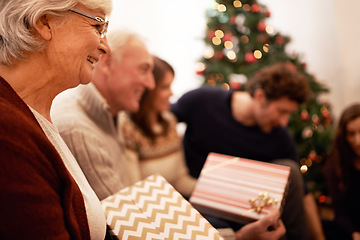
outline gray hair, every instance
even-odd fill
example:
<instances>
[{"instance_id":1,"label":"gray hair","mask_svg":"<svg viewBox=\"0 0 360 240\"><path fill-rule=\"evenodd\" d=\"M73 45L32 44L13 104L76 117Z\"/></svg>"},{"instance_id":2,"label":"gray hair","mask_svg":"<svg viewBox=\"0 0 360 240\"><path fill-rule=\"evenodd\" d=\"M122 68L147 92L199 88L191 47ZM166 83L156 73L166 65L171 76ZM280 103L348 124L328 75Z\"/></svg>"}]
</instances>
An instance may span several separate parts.
<instances>
[{"instance_id":1,"label":"gray hair","mask_svg":"<svg viewBox=\"0 0 360 240\"><path fill-rule=\"evenodd\" d=\"M108 33L107 35L107 39L111 50L111 55L113 59L114 57L117 61L121 61L123 55L123 51L128 44L134 41L138 41L145 45L146 47L145 40L141 35L140 35L128 29L124 28L120 28Z\"/></svg>"},{"instance_id":2,"label":"gray hair","mask_svg":"<svg viewBox=\"0 0 360 240\"><path fill-rule=\"evenodd\" d=\"M94 10L101 9L107 15L111 14L112 4L111 0L28 0L0 0L0 64L11 66L15 60L25 60L28 53L40 51L44 46L44 41L39 40L33 33L34 27L38 19L45 14L60 16L71 8L78 4L82 4L88 8Z\"/></svg>"}]
</instances>

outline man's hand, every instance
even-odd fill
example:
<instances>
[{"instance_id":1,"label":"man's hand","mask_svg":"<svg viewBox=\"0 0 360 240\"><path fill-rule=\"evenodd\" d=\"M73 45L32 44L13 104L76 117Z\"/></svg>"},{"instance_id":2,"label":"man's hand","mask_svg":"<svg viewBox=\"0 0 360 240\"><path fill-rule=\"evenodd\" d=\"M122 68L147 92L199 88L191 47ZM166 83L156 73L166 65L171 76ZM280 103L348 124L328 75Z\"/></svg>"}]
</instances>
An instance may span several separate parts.
<instances>
[{"instance_id":1,"label":"man's hand","mask_svg":"<svg viewBox=\"0 0 360 240\"><path fill-rule=\"evenodd\" d=\"M283 223L280 218L280 214L278 211L270 213L263 218L255 222L247 224L235 233L236 240L277 240L281 238L285 234L286 230ZM271 230L268 229L271 228Z\"/></svg>"},{"instance_id":2,"label":"man's hand","mask_svg":"<svg viewBox=\"0 0 360 240\"><path fill-rule=\"evenodd\" d=\"M352 237L353 240L360 240L360 232L353 232Z\"/></svg>"}]
</instances>

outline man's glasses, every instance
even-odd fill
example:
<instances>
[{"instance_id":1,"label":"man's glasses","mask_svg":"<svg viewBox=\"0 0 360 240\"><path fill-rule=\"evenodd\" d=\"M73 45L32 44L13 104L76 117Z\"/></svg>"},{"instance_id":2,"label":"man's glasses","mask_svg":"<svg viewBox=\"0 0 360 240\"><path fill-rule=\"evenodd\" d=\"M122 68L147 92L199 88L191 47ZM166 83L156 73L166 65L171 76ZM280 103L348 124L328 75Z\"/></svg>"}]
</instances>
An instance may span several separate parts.
<instances>
[{"instance_id":1,"label":"man's glasses","mask_svg":"<svg viewBox=\"0 0 360 240\"><path fill-rule=\"evenodd\" d=\"M105 37L108 27L108 25L109 21L105 21L105 20L99 17L94 16L89 14L73 8L72 7L69 11L73 12L86 17L101 23L99 26L98 30L101 36L101 38Z\"/></svg>"}]
</instances>

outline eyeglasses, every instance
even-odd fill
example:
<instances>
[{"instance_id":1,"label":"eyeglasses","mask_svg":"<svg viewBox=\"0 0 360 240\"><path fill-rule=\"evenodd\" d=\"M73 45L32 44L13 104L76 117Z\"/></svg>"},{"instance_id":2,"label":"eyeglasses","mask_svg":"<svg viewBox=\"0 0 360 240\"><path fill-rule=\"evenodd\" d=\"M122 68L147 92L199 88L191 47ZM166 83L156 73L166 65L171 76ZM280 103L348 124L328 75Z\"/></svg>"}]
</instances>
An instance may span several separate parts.
<instances>
[{"instance_id":1,"label":"eyeglasses","mask_svg":"<svg viewBox=\"0 0 360 240\"><path fill-rule=\"evenodd\" d=\"M73 12L86 17L101 23L103 24L99 25L98 30L101 36L101 38L105 37L105 36L107 32L109 21L105 21L105 20L99 17L94 16L89 14L73 8L72 7L69 11Z\"/></svg>"}]
</instances>

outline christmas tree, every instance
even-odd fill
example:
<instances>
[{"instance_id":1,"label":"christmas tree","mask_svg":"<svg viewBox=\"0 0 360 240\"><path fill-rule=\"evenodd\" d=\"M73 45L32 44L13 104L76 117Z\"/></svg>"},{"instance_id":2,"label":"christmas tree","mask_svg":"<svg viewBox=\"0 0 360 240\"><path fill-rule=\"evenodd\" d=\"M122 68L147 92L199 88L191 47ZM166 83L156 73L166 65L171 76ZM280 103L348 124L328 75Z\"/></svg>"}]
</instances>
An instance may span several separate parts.
<instances>
[{"instance_id":1,"label":"christmas tree","mask_svg":"<svg viewBox=\"0 0 360 240\"><path fill-rule=\"evenodd\" d=\"M322 170L331 143L333 131L330 103L319 101L319 95L329 91L326 87L316 81L313 75L309 74L306 69L306 65L297 54L287 54L286 47L291 38L274 31L273 27L266 24L266 19L270 17L270 11L263 5L254 0L217 0L213 8L207 11L208 21L205 40L206 50L199 65L198 74L204 76L204 84L212 86L220 86L227 89L243 90L246 82L256 70L277 62L292 62L308 79L311 90L308 102L299 108L298 112L291 117L289 127L296 141L301 161L301 170L309 188L314 194L319 203L326 202L326 190Z\"/></svg>"}]
</instances>

